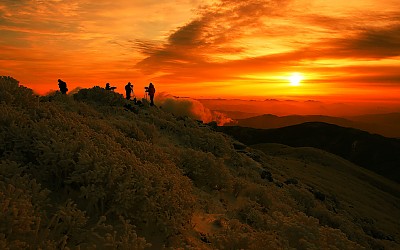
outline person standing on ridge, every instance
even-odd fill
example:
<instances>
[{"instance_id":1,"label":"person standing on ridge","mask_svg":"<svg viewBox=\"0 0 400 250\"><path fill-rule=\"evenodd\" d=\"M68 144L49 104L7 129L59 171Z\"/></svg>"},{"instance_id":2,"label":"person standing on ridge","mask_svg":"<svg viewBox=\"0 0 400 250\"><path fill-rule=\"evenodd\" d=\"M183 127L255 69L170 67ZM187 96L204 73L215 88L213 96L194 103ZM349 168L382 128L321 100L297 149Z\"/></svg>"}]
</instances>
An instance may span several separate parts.
<instances>
[{"instance_id":1,"label":"person standing on ridge","mask_svg":"<svg viewBox=\"0 0 400 250\"><path fill-rule=\"evenodd\" d=\"M110 83L106 83L106 85L105 89L108 90L113 91L117 88L113 86L112 88L110 85Z\"/></svg>"},{"instance_id":2,"label":"person standing on ridge","mask_svg":"<svg viewBox=\"0 0 400 250\"><path fill-rule=\"evenodd\" d=\"M62 94L66 94L66 93L68 90L66 82L65 82L60 79L58 79L58 84L60 91Z\"/></svg>"},{"instance_id":3,"label":"person standing on ridge","mask_svg":"<svg viewBox=\"0 0 400 250\"><path fill-rule=\"evenodd\" d=\"M129 100L130 100L131 96L131 95L133 92L133 86L129 81L128 83L125 87L126 95L126 99Z\"/></svg>"},{"instance_id":4,"label":"person standing on ridge","mask_svg":"<svg viewBox=\"0 0 400 250\"><path fill-rule=\"evenodd\" d=\"M154 95L156 91L154 85L151 83L150 82L148 89L148 93L150 97L150 105L153 106L154 106Z\"/></svg>"}]
</instances>

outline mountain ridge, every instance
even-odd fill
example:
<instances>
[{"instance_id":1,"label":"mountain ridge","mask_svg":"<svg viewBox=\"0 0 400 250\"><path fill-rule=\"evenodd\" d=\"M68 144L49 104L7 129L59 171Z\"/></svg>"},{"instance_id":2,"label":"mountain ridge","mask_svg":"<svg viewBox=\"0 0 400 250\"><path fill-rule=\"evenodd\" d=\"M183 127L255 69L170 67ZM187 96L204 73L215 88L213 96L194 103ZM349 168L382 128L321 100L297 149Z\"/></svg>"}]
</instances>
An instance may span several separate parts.
<instances>
[{"instance_id":1,"label":"mountain ridge","mask_svg":"<svg viewBox=\"0 0 400 250\"><path fill-rule=\"evenodd\" d=\"M268 129L272 128L276 128L299 124L306 122L324 122L334 124L345 127L350 127L382 135L387 137L400 138L400 113L389 113L385 114L377 114L354 116L339 117L322 115L296 115L278 116L270 114L266 114L249 117L245 117L242 119L236 119L232 122L224 125L228 126L237 126Z\"/></svg>"},{"instance_id":2,"label":"mountain ridge","mask_svg":"<svg viewBox=\"0 0 400 250\"><path fill-rule=\"evenodd\" d=\"M388 138L375 134L371 134L365 131L352 128L346 128L333 124L318 122L307 122L302 124L287 126L287 127L271 129L260 129L235 126L228 126L218 127L217 130L228 134L232 136L236 139L248 145L268 142L279 143L295 147L301 147L308 146L322 149L340 156L395 181L400 183L400 155L397 153L400 152L400 139Z\"/></svg>"}]
</instances>

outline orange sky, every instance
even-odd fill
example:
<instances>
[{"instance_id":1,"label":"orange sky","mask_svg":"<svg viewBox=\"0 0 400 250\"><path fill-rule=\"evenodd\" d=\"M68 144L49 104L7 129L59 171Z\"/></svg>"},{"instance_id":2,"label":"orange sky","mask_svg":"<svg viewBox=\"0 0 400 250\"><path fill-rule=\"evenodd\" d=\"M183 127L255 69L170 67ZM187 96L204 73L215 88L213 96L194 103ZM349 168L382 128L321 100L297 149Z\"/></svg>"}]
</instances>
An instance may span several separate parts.
<instances>
[{"instance_id":1,"label":"orange sky","mask_svg":"<svg viewBox=\"0 0 400 250\"><path fill-rule=\"evenodd\" d=\"M134 82L137 96L143 95L143 87L151 81L155 83L157 91L198 98L246 98L265 99L269 98L298 99L371 101L400 102L400 9L399 0L338 0L334 1L318 0L179 0L172 1L144 0L1 0L0 5L0 75L11 75L23 84L42 94L51 89L57 89L57 78L65 80L70 90L76 87L104 86L108 81L121 92L128 81ZM288 79L294 71L303 76L300 86L291 86Z\"/></svg>"}]
</instances>

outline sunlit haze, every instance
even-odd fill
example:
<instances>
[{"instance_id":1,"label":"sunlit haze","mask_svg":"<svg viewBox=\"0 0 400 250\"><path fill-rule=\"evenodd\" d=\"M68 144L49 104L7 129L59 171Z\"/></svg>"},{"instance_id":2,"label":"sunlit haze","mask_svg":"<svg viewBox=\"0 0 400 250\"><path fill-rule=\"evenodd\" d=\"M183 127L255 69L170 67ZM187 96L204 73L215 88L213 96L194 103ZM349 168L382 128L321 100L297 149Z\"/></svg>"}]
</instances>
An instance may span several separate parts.
<instances>
[{"instance_id":1,"label":"sunlit haze","mask_svg":"<svg viewBox=\"0 0 400 250\"><path fill-rule=\"evenodd\" d=\"M309 100L332 102L355 102L399 107L400 85L400 11L398 0L339 0L335 1L315 0L239 0L184 0L166 1L144 0L64 0L1 0L0 5L0 75L10 75L41 95L57 88L57 79L63 79L71 90L78 87L104 86L109 81L121 94L127 81L134 83L136 95L142 96L144 87L151 81L155 84L158 93L164 92L179 96L188 96L194 98Z\"/></svg>"}]
</instances>

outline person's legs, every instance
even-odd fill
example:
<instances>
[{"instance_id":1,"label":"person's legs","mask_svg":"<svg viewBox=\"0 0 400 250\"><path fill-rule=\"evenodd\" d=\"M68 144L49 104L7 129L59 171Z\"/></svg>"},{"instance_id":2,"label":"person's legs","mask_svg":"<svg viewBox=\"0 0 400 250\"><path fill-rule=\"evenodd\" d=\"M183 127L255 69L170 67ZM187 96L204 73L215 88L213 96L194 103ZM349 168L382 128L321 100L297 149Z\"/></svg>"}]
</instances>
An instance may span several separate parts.
<instances>
[{"instance_id":1,"label":"person's legs","mask_svg":"<svg viewBox=\"0 0 400 250\"><path fill-rule=\"evenodd\" d=\"M153 99L154 101L154 95L150 95L150 105L153 106L154 104Z\"/></svg>"}]
</instances>

